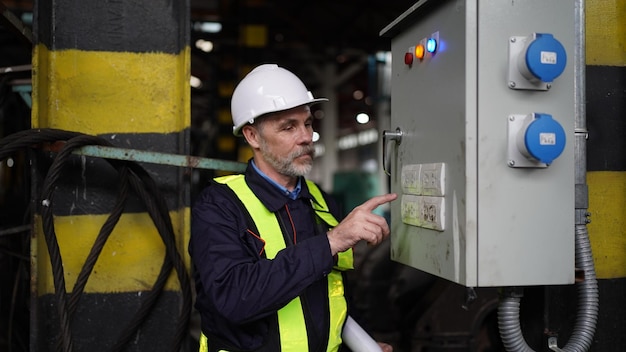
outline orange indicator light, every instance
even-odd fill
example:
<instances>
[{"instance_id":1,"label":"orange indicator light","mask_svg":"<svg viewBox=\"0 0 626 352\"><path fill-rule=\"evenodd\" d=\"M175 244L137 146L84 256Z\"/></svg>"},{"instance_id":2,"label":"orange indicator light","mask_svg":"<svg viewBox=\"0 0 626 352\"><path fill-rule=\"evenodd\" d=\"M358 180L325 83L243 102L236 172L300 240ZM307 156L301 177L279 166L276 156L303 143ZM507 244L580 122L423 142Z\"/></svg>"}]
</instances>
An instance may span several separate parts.
<instances>
[{"instance_id":1,"label":"orange indicator light","mask_svg":"<svg viewBox=\"0 0 626 352\"><path fill-rule=\"evenodd\" d=\"M424 46L422 44L418 44L415 48L415 56L420 60L424 58L425 50Z\"/></svg>"}]
</instances>

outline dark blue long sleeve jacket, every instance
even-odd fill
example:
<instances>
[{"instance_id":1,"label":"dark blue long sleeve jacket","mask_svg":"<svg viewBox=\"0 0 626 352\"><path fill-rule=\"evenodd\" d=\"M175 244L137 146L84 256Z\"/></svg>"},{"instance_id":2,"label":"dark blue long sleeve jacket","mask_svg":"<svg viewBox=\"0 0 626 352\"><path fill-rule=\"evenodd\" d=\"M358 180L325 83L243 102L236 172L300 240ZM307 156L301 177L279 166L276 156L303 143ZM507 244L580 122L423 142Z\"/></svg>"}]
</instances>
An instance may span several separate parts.
<instances>
[{"instance_id":1,"label":"dark blue long sleeve jacket","mask_svg":"<svg viewBox=\"0 0 626 352\"><path fill-rule=\"evenodd\" d=\"M328 337L328 299L326 275L331 271L334 263L326 233L328 228L320 224L311 206L312 197L303 179L299 197L293 200L283 194L254 170L250 163L245 173L246 181L251 189L269 210L278 214L280 224L287 236L287 248L279 252L273 260L263 258L263 243L249 226L250 222L234 194L226 185L214 183L201 192L192 209L191 237L189 247L196 285L196 308L200 312L202 331L208 338L234 350L255 350L267 343L268 335L276 325L275 312L299 295L303 303L310 349L314 352L321 343L325 344ZM328 205L335 218L339 219L338 206L324 193Z\"/></svg>"}]
</instances>

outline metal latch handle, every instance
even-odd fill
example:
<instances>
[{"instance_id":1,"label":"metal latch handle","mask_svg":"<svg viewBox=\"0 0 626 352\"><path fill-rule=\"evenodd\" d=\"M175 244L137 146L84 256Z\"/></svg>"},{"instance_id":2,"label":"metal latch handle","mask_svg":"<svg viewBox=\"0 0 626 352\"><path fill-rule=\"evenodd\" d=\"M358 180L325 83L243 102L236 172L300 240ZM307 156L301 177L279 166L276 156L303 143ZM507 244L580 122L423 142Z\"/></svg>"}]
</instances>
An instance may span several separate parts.
<instances>
[{"instance_id":1,"label":"metal latch handle","mask_svg":"<svg viewBox=\"0 0 626 352\"><path fill-rule=\"evenodd\" d=\"M389 176L391 176L390 171L390 163L391 157L390 152L391 148L388 148L388 143L394 141L397 146L401 143L403 133L398 126L395 131L383 130L383 169L385 173Z\"/></svg>"}]
</instances>

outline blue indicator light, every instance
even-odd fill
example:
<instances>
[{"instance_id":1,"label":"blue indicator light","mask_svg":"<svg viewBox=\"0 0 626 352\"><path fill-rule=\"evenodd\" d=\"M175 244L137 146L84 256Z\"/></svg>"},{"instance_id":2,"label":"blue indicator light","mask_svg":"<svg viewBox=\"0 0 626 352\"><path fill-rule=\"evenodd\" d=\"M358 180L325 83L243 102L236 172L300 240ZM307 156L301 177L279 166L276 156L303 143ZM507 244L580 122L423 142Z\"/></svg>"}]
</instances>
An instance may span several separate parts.
<instances>
[{"instance_id":1,"label":"blue indicator light","mask_svg":"<svg viewBox=\"0 0 626 352\"><path fill-rule=\"evenodd\" d=\"M437 41L433 38L429 38L427 41L426 48L429 53L433 53L436 51L437 47Z\"/></svg>"}]
</instances>

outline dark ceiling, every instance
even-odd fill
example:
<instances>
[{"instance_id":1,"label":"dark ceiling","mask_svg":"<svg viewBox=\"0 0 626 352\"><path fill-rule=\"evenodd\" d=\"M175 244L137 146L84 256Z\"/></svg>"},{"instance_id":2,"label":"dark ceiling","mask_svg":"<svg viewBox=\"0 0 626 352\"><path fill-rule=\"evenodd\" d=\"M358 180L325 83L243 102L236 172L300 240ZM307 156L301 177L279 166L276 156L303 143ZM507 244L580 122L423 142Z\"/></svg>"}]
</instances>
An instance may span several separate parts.
<instances>
[{"instance_id":1,"label":"dark ceiling","mask_svg":"<svg viewBox=\"0 0 626 352\"><path fill-rule=\"evenodd\" d=\"M240 1L212 0L191 0L191 20L214 20L222 22L225 30L223 35L227 37L237 33L239 25L252 24L260 24L268 26L268 46L277 49L297 49L308 48L313 59L327 59L327 51L355 50L369 52L388 49L388 40L379 37L378 32L417 1L415 0L370 1L348 0L325 0L305 1L283 0L244 0Z\"/></svg>"},{"instance_id":2,"label":"dark ceiling","mask_svg":"<svg viewBox=\"0 0 626 352\"><path fill-rule=\"evenodd\" d=\"M264 62L276 62L294 71L313 89L320 77L316 69L329 63L337 63L339 71L353 61L361 61L367 56L390 48L389 39L380 37L378 32L417 1L415 0L372 1L344 0L323 0L309 1L275 0L222 1L191 0L191 21L213 20L223 23L223 31L208 38L215 41L217 54L228 66L232 60L237 64L246 64L253 65ZM246 48L241 45L242 29L247 25L261 25L267 29L267 45L260 48ZM192 40L197 37L202 35L192 31Z\"/></svg>"},{"instance_id":3,"label":"dark ceiling","mask_svg":"<svg viewBox=\"0 0 626 352\"><path fill-rule=\"evenodd\" d=\"M368 89L372 83L368 74L367 59L377 52L390 50L390 40L379 36L380 31L416 2L415 0L372 1L344 0L325 0L309 1L275 0L222 1L191 0L191 21L220 21L224 29L217 35L208 35L192 31L192 43L199 38L211 39L215 44L215 52L207 55L195 50L192 59L192 73L201 78L211 80L212 69L216 64L222 66L218 74L241 73L242 65L251 66L266 62L274 62L286 67L298 75L312 91L320 90L324 77L320 74L325 65L334 64L338 77L350 69L351 73L341 86L335 86L337 99L340 106L340 129L353 127L355 111L368 110L363 101L353 102L352 91L361 90L368 96ZM266 46L256 48L246 47L241 44L243 28L248 25L259 25L266 28ZM237 81L240 77L226 77L220 79ZM238 66L239 70L232 68Z\"/></svg>"}]
</instances>

